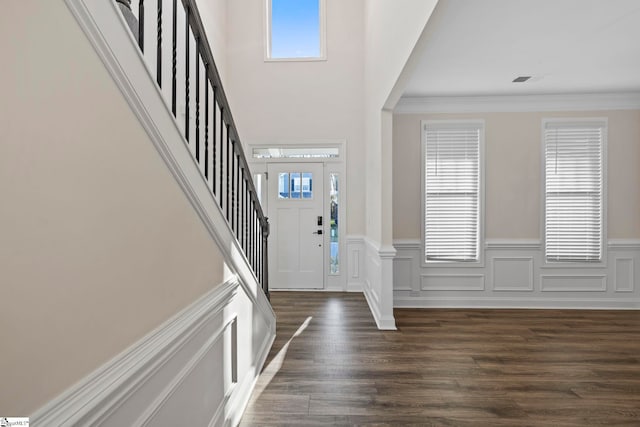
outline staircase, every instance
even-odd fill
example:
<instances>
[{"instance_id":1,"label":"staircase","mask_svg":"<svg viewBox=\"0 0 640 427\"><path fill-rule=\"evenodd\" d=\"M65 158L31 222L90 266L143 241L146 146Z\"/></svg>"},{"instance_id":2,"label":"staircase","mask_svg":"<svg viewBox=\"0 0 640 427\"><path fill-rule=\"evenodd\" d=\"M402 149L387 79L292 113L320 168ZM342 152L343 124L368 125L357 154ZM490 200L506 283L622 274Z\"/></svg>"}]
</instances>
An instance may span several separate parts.
<instances>
[{"instance_id":1,"label":"staircase","mask_svg":"<svg viewBox=\"0 0 640 427\"><path fill-rule=\"evenodd\" d=\"M120 425L196 425L225 426L238 424L275 337L275 315L269 302L267 247L269 224L263 212L195 0L65 0L64 4L50 3L48 9L67 19L68 29L76 22L82 31L76 28L69 32L73 39L51 34L51 39L78 44L55 68L60 69L81 58L72 54L80 51L82 60L107 70L91 77L97 93L108 93L115 98L98 118L90 131L77 138L91 158L105 162L94 169L118 175L118 163L100 156L103 145L92 144L91 131L109 134L100 143L111 143L110 129L122 124L112 118L126 116L133 131L117 141L117 158L125 158L134 167L122 172L128 180L141 180L134 197L136 207L160 206L157 195L169 194L187 210L167 209L170 220L179 215L183 226L165 235L197 235L201 243L182 248L171 239L158 240L163 253L194 260L183 265L215 265L220 276L206 275L196 268L193 276L180 266L162 269L148 262L137 268L141 273L136 281L143 284L139 309L130 304L126 294L129 277L123 275L121 283L71 283L86 294L90 286L108 288L115 297L115 316L141 313L155 304L154 310L164 312L136 329L141 332L132 338L124 332L133 325L124 321L120 329L109 327L111 316L98 322L94 313L75 317L76 324L95 323L113 336L90 334L82 344L89 347L104 338L119 338L118 345L90 360L80 352L77 358L85 368L59 377L55 388L36 400L16 396L11 407L30 414L33 426ZM108 223L116 231L105 240L118 243L134 241L136 234ZM102 100L90 94L75 96L77 109L89 111ZM167 270L171 277L160 285L144 275L149 270ZM108 212L119 208L122 198L115 197L100 214L103 224L110 221ZM47 369L38 363L26 361L19 369ZM163 184L147 195L144 190L161 178ZM42 101L44 115L57 105ZM82 302L90 307L101 303L86 297ZM162 228L147 227L154 234L164 236ZM44 230L58 232L55 224L45 224ZM128 256L134 266L139 256L134 253ZM165 301L181 300L164 310ZM100 260L77 267L93 268ZM74 300L67 291L60 301ZM124 180L108 178L102 185ZM188 298L181 294L189 282ZM39 131L49 131L36 120ZM63 89L52 92L64 98ZM70 176L83 176L76 171L70 170ZM148 217L156 213L140 209ZM113 255L104 259L112 262L118 257ZM58 147L66 148L63 137Z\"/></svg>"},{"instance_id":2,"label":"staircase","mask_svg":"<svg viewBox=\"0 0 640 427\"><path fill-rule=\"evenodd\" d=\"M165 11L166 0L135 0L133 8L131 0L116 0L147 64L175 119L180 122L182 135L210 190L240 246L247 261L251 267L265 294L269 297L267 240L269 233L269 223L262 210L240 139L195 0L171 0L171 8ZM150 40L145 37L148 20L153 20L156 38ZM184 29L179 46L178 35L179 28ZM166 45L170 47L168 58Z\"/></svg>"}]
</instances>

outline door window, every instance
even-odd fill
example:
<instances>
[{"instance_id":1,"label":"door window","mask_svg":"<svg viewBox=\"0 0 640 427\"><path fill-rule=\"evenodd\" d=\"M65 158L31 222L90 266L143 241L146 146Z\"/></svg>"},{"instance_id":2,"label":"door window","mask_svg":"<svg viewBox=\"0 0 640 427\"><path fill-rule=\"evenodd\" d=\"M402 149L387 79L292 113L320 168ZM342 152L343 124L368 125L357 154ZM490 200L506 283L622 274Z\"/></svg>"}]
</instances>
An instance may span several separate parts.
<instances>
[{"instance_id":1,"label":"door window","mask_svg":"<svg viewBox=\"0 0 640 427\"><path fill-rule=\"evenodd\" d=\"M278 199L281 200L285 199L290 200L295 199L297 200L304 199L308 200L313 198L313 173L309 172L285 172L279 173L278 180Z\"/></svg>"}]
</instances>

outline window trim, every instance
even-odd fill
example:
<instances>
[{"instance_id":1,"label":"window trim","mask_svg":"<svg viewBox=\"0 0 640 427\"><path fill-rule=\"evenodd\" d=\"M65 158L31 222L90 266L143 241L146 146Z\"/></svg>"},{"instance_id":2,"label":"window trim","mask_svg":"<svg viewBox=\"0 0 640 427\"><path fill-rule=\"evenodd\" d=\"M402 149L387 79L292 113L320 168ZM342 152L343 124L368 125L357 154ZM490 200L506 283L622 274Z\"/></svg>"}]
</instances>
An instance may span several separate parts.
<instances>
[{"instance_id":1,"label":"window trim","mask_svg":"<svg viewBox=\"0 0 640 427\"><path fill-rule=\"evenodd\" d=\"M271 37L272 15L272 0L265 0L265 23L264 27L265 31L264 36L264 62L302 62L327 61L326 23L326 0L318 0L319 4L319 28L320 56L316 57L303 57L275 58L271 57Z\"/></svg>"},{"instance_id":2,"label":"window trim","mask_svg":"<svg viewBox=\"0 0 640 427\"><path fill-rule=\"evenodd\" d=\"M485 186L485 141L486 125L484 119L457 119L453 120L421 120L421 158L420 162L421 176L421 182L420 186L421 190L421 240L420 244L421 248L421 266L431 268L457 268L461 267L468 268L481 268L485 266L485 199L486 195ZM424 224L426 212L425 211L426 195L425 191L426 167L425 161L426 157L426 127L432 125L451 125L455 126L476 125L480 127L479 151L479 202L479 214L478 261L427 261L425 254L426 250L425 233L426 232Z\"/></svg>"},{"instance_id":3,"label":"window trim","mask_svg":"<svg viewBox=\"0 0 640 427\"><path fill-rule=\"evenodd\" d=\"M540 134L541 147L540 176L540 191L541 195L540 212L541 259L542 263L541 268L546 269L589 268L605 268L607 264L608 253L607 249L608 235L607 216L608 204L608 140L609 126L607 117L557 117L553 118L543 118L541 123ZM583 261L574 262L560 261L548 261L546 255L546 174L545 131L548 123L563 123L568 125L589 123L602 125L604 129L602 143L602 230L601 253L601 260L589 262Z\"/></svg>"}]
</instances>

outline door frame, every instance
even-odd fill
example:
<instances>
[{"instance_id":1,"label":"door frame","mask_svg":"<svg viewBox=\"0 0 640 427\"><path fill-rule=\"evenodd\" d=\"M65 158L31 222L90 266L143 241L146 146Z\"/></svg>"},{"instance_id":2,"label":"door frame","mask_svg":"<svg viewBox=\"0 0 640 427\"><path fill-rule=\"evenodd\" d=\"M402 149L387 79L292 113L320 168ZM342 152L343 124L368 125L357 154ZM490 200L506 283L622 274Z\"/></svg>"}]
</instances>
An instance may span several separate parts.
<instances>
[{"instance_id":1,"label":"door frame","mask_svg":"<svg viewBox=\"0 0 640 427\"><path fill-rule=\"evenodd\" d=\"M324 193L323 197L324 237L323 243L324 251L324 260L323 289L314 289L318 291L347 291L347 274L348 270L346 248L346 229L347 207L346 140L316 140L310 141L296 140L265 144L249 144L247 153L249 166L253 177L260 175L262 180L267 172L267 164L272 163L288 164L293 163L323 163ZM330 214L329 181L331 173L337 173L339 177L339 190L338 201L339 209L338 234L339 270L337 274L330 274ZM253 158L253 150L265 148L338 148L338 156L329 158L316 157L308 158ZM260 198L264 212L268 212L268 186L265 182L256 186L261 191Z\"/></svg>"}]
</instances>

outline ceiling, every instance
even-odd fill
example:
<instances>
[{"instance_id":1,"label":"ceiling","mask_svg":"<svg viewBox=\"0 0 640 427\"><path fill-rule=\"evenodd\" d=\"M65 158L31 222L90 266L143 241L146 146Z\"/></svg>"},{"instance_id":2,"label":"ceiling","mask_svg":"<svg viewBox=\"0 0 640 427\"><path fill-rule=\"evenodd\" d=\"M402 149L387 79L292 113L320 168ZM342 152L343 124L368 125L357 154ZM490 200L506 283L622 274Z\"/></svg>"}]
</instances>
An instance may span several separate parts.
<instances>
[{"instance_id":1,"label":"ceiling","mask_svg":"<svg viewBox=\"0 0 640 427\"><path fill-rule=\"evenodd\" d=\"M404 97L568 94L640 91L640 0L441 0L428 25L419 55L418 64L405 89ZM534 76L528 82L512 83L517 76Z\"/></svg>"}]
</instances>

